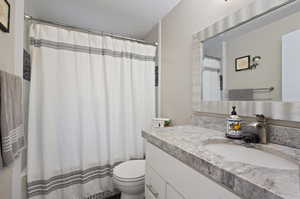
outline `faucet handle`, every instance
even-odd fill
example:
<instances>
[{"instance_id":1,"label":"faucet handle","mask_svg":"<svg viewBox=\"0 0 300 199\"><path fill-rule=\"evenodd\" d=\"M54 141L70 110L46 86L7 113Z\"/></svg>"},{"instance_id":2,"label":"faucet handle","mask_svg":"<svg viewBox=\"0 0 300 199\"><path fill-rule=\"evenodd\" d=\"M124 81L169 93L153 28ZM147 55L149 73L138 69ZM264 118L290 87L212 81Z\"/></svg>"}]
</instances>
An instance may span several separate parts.
<instances>
[{"instance_id":1,"label":"faucet handle","mask_svg":"<svg viewBox=\"0 0 300 199\"><path fill-rule=\"evenodd\" d=\"M267 118L262 114L256 114L255 117L256 115L256 120L259 122L267 122Z\"/></svg>"}]
</instances>

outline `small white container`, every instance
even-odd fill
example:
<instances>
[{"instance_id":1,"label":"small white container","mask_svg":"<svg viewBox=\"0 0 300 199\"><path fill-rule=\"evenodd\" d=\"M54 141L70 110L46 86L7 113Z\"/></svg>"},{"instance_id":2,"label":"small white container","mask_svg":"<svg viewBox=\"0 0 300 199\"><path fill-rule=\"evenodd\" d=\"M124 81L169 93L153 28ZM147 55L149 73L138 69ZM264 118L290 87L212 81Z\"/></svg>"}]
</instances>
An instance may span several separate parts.
<instances>
[{"instance_id":1,"label":"small white container","mask_svg":"<svg viewBox=\"0 0 300 199\"><path fill-rule=\"evenodd\" d=\"M163 128L169 126L170 126L171 120L168 118L153 118L152 121L152 127L155 128Z\"/></svg>"}]
</instances>

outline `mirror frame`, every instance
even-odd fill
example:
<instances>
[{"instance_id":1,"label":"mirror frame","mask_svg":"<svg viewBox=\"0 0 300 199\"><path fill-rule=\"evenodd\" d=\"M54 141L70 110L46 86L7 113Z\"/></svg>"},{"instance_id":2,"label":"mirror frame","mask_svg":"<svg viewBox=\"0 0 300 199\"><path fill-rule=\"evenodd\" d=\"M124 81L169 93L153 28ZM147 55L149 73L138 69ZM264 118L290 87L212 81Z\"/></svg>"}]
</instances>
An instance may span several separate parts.
<instances>
[{"instance_id":1,"label":"mirror frame","mask_svg":"<svg viewBox=\"0 0 300 199\"><path fill-rule=\"evenodd\" d=\"M243 8L217 22L197 33L193 36L192 55L193 58L192 63L192 108L194 113L199 112L221 114L228 114L230 111L232 106L237 106L239 115L251 117L255 114L263 114L268 117L276 120L280 120L300 122L300 102L286 102L264 101L202 101L201 90L201 70L203 54L203 42L210 38L214 37L231 30L250 21L289 4L297 3L297 0L255 0L246 7Z\"/></svg>"}]
</instances>

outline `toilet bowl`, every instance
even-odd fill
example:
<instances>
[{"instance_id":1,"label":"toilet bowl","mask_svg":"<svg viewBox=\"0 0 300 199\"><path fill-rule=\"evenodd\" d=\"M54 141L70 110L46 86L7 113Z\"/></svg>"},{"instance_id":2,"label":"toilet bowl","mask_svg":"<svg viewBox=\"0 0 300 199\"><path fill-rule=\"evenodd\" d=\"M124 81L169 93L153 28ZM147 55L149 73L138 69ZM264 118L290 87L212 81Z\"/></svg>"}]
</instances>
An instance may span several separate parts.
<instances>
[{"instance_id":1,"label":"toilet bowl","mask_svg":"<svg viewBox=\"0 0 300 199\"><path fill-rule=\"evenodd\" d=\"M145 160L131 160L133 161L128 161L120 164L113 169L113 181L115 186L121 193L121 199L144 199L144 195L145 175Z\"/></svg>"}]
</instances>

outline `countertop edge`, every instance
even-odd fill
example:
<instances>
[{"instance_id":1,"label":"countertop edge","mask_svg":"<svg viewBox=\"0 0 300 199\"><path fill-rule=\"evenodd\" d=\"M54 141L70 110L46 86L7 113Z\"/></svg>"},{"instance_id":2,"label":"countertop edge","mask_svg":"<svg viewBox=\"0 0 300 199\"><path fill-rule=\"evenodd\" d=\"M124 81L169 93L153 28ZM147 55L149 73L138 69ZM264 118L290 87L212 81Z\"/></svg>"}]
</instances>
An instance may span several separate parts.
<instances>
[{"instance_id":1,"label":"countertop edge","mask_svg":"<svg viewBox=\"0 0 300 199\"><path fill-rule=\"evenodd\" d=\"M279 196L268 190L264 188L250 182L240 177L214 165L209 162L198 157L189 152L186 151L179 147L169 143L151 134L144 130L142 130L142 137L152 144L183 163L203 175L207 177L226 189L242 198L247 199L255 199L259 198L270 199L284 199L283 197Z\"/></svg>"}]
</instances>

